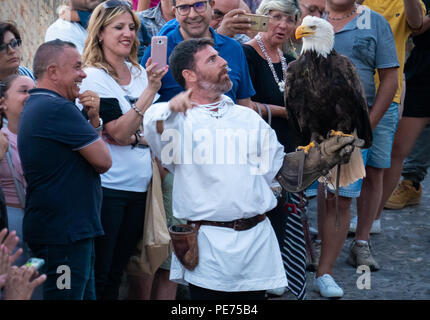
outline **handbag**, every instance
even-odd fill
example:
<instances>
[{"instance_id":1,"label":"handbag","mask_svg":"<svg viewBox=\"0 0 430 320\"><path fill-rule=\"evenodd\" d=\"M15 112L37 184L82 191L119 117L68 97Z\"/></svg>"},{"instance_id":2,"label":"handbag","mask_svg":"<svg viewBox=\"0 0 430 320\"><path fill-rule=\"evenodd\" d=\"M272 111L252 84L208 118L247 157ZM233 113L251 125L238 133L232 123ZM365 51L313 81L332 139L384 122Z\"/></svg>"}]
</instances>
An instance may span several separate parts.
<instances>
[{"instance_id":1,"label":"handbag","mask_svg":"<svg viewBox=\"0 0 430 320\"><path fill-rule=\"evenodd\" d=\"M166 216L163 203L162 188L162 183L157 164L154 158L152 158L152 168L153 174L151 182L148 187L146 203L143 236L138 245L138 254L131 257L127 270L127 274L140 276L141 274L154 275L157 270L164 261L168 258L170 251L170 243L171 241L167 226Z\"/></svg>"}]
</instances>

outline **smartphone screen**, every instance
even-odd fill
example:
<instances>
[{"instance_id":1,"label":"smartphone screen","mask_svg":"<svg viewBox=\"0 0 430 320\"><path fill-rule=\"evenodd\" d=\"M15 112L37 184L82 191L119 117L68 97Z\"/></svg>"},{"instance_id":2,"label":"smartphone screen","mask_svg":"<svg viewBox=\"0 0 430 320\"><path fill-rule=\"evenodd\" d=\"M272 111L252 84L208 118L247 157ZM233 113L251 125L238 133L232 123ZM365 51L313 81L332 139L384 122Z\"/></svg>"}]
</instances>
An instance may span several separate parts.
<instances>
[{"instance_id":1,"label":"smartphone screen","mask_svg":"<svg viewBox=\"0 0 430 320\"><path fill-rule=\"evenodd\" d=\"M158 64L156 68L153 70L158 70L165 67L167 64L167 37L165 36L154 36L151 40L151 58L153 63L157 63Z\"/></svg>"}]
</instances>

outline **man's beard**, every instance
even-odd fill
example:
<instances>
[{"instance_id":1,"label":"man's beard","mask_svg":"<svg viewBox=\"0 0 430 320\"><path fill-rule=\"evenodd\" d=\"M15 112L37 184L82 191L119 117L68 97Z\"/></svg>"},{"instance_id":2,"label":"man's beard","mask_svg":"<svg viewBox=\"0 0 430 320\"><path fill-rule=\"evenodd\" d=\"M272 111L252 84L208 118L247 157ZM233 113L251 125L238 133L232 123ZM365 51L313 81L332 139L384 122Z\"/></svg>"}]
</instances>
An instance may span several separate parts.
<instances>
[{"instance_id":1,"label":"man's beard","mask_svg":"<svg viewBox=\"0 0 430 320\"><path fill-rule=\"evenodd\" d=\"M231 90L233 86L233 84L229 77L224 80L216 82L215 83L207 80L202 77L202 78L198 83L199 87L204 90L208 92L219 94L223 94Z\"/></svg>"}]
</instances>

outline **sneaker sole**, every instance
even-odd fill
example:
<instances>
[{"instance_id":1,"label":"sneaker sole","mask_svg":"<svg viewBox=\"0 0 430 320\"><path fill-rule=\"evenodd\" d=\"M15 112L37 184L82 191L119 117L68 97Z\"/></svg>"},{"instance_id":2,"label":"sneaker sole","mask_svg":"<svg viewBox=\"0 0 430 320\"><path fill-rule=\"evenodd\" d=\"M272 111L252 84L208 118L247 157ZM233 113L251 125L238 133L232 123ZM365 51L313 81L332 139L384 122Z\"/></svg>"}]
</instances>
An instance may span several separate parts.
<instances>
[{"instance_id":1,"label":"sneaker sole","mask_svg":"<svg viewBox=\"0 0 430 320\"><path fill-rule=\"evenodd\" d=\"M317 293L322 297L330 299L339 299L343 297L343 295L339 296L340 295L332 296L324 296L320 291L318 288L314 288L313 291Z\"/></svg>"},{"instance_id":2,"label":"sneaker sole","mask_svg":"<svg viewBox=\"0 0 430 320\"><path fill-rule=\"evenodd\" d=\"M405 204L404 205L391 203L387 202L384 207L384 209L395 210L399 210L404 208L408 206L420 205L420 200L416 200L418 201L411 201Z\"/></svg>"}]
</instances>

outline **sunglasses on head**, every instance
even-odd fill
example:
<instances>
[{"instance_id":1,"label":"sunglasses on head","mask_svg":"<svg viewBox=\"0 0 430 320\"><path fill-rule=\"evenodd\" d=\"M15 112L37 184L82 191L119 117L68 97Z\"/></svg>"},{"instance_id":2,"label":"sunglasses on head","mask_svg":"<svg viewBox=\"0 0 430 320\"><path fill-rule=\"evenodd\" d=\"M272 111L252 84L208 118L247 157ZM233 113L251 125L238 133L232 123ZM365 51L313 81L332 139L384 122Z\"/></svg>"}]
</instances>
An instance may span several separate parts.
<instances>
[{"instance_id":1,"label":"sunglasses on head","mask_svg":"<svg viewBox=\"0 0 430 320\"><path fill-rule=\"evenodd\" d=\"M110 9L120 7L125 7L129 9L129 10L133 10L133 6L132 5L129 1L123 0L109 0L104 2L103 7L106 9Z\"/></svg>"},{"instance_id":2,"label":"sunglasses on head","mask_svg":"<svg viewBox=\"0 0 430 320\"><path fill-rule=\"evenodd\" d=\"M0 52L1 52L8 49L9 45L12 49L16 49L16 48L21 46L21 39L13 39L8 43L4 43L0 45Z\"/></svg>"}]
</instances>

